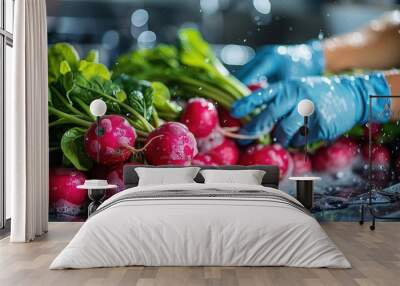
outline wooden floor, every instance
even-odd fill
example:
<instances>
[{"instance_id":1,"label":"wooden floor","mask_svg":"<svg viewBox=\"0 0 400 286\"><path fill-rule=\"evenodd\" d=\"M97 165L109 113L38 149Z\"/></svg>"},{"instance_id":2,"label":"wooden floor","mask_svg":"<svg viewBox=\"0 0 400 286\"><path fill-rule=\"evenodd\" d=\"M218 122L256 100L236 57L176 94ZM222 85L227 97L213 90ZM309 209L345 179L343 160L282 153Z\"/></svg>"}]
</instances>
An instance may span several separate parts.
<instances>
[{"instance_id":1,"label":"wooden floor","mask_svg":"<svg viewBox=\"0 0 400 286\"><path fill-rule=\"evenodd\" d=\"M278 285L350 285L380 285L385 286L400 285L400 223L378 223L376 232L368 230L368 225L360 226L356 223L335 223L323 224L324 228L351 262L354 268L348 270L332 269L310 269L279 267L137 267L79 270L48 270L48 266L54 258L74 235L81 225L80 223L51 223L49 233L41 239L29 244L10 244L7 238L0 241L0 286L23 285L31 286L38 285L70 286L105 285L132 285L143 286L164 285L168 286L191 285L223 285L230 286L241 285L245 286Z\"/></svg>"}]
</instances>

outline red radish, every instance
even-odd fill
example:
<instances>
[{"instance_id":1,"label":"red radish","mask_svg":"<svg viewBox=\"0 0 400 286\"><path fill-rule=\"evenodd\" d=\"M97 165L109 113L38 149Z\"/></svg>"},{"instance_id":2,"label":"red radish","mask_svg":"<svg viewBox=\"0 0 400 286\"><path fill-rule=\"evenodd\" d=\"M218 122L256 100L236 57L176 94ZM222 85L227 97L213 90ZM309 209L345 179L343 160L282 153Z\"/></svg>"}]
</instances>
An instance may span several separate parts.
<instances>
[{"instance_id":1,"label":"red radish","mask_svg":"<svg viewBox=\"0 0 400 286\"><path fill-rule=\"evenodd\" d=\"M123 179L123 164L119 164L113 168L107 173L105 178L109 184L115 185L118 186L116 189L112 189L108 190L106 195L106 199L123 190L124 190L125 187Z\"/></svg>"},{"instance_id":2,"label":"red radish","mask_svg":"<svg viewBox=\"0 0 400 286\"><path fill-rule=\"evenodd\" d=\"M223 143L225 139L224 135L218 130L214 129L212 133L208 136L204 138L201 138L197 139L197 145L200 153L207 153L211 150L215 148Z\"/></svg>"},{"instance_id":3,"label":"red radish","mask_svg":"<svg viewBox=\"0 0 400 286\"><path fill-rule=\"evenodd\" d=\"M106 199L117 193L125 189L125 186L123 180L123 167L126 165L134 165L136 166L143 165L143 163L135 162L127 162L129 163L124 163L111 166L107 166L98 164L94 166L90 172L90 178L95 179L101 179L106 180L110 184L116 185L119 187L116 189L108 189L106 195Z\"/></svg>"},{"instance_id":4,"label":"red radish","mask_svg":"<svg viewBox=\"0 0 400 286\"><path fill-rule=\"evenodd\" d=\"M239 150L236 144L233 140L226 138L225 138L223 142L221 144L214 148L210 150L207 154L209 154L218 165L235 165L238 163L239 159Z\"/></svg>"},{"instance_id":5,"label":"red radish","mask_svg":"<svg viewBox=\"0 0 400 286\"><path fill-rule=\"evenodd\" d=\"M293 161L293 175L296 176L300 176L312 172L312 168L311 159L303 153L299 152L291 152L291 157Z\"/></svg>"},{"instance_id":6,"label":"red radish","mask_svg":"<svg viewBox=\"0 0 400 286\"><path fill-rule=\"evenodd\" d=\"M253 145L247 148L244 153L241 154L239 162L242 165L275 165L279 167L280 171L280 178L284 178L289 170L290 158L289 152L281 146L277 144L269 145L259 145Z\"/></svg>"},{"instance_id":7,"label":"red radish","mask_svg":"<svg viewBox=\"0 0 400 286\"><path fill-rule=\"evenodd\" d=\"M189 100L181 117L181 122L184 123L193 134L196 138L203 138L208 136L216 127L218 123L218 115L217 110L214 104L208 101L203 98L194 98Z\"/></svg>"},{"instance_id":8,"label":"red radish","mask_svg":"<svg viewBox=\"0 0 400 286\"><path fill-rule=\"evenodd\" d=\"M101 165L99 164L94 166L90 172L90 178L93 179L99 179L106 180L110 184L116 185L119 187L116 189L111 189L107 190L106 194L106 198L110 197L116 193L123 190L124 186L122 178L122 173L123 163L111 166Z\"/></svg>"},{"instance_id":9,"label":"red radish","mask_svg":"<svg viewBox=\"0 0 400 286\"><path fill-rule=\"evenodd\" d=\"M54 210L55 212L60 214L75 215L79 215L83 211L83 207L86 202L87 198L87 192L84 190L77 189L77 186L84 184L86 177L84 173L73 169L61 168L55 168L50 170L49 175L49 199L50 209Z\"/></svg>"},{"instance_id":10,"label":"red radish","mask_svg":"<svg viewBox=\"0 0 400 286\"><path fill-rule=\"evenodd\" d=\"M116 115L105 115L100 120L100 126L103 133L101 136L97 136L97 123L94 123L87 131L85 135L85 150L92 159L101 164L111 165L124 162L130 157L132 152L123 145L132 147L135 145L136 133L134 129L124 117Z\"/></svg>"},{"instance_id":11,"label":"red radish","mask_svg":"<svg viewBox=\"0 0 400 286\"><path fill-rule=\"evenodd\" d=\"M241 125L241 124L240 120L231 116L229 112L225 109L221 107L218 108L219 122L221 127L225 127L234 128L240 129Z\"/></svg>"},{"instance_id":12,"label":"red radish","mask_svg":"<svg viewBox=\"0 0 400 286\"><path fill-rule=\"evenodd\" d=\"M234 138L239 139L256 139L259 137L250 136L234 133L240 129L235 126L233 131L231 127L220 128L217 109L213 103L203 98L194 98L189 100L181 117L181 122L187 126L190 132L192 132L196 139L203 139L209 137L212 133L216 131L222 134L226 137Z\"/></svg>"},{"instance_id":13,"label":"red radish","mask_svg":"<svg viewBox=\"0 0 400 286\"><path fill-rule=\"evenodd\" d=\"M371 133L373 141L378 139L380 134L382 130L382 125L378 123L368 123L363 128L364 137L367 141L369 138L369 125L371 124Z\"/></svg>"},{"instance_id":14,"label":"red radish","mask_svg":"<svg viewBox=\"0 0 400 286\"><path fill-rule=\"evenodd\" d=\"M213 157L209 154L205 154L199 153L198 155L194 157L192 161L192 165L203 166L217 166L220 165L216 162L215 162Z\"/></svg>"},{"instance_id":15,"label":"red radish","mask_svg":"<svg viewBox=\"0 0 400 286\"><path fill-rule=\"evenodd\" d=\"M389 149L382 145L378 144L372 144L371 149L371 153L372 167L377 168L386 169L384 168L389 168L391 159L390 157L390 153ZM363 146L362 151L362 155L365 162L369 162L369 144L367 144Z\"/></svg>"},{"instance_id":16,"label":"red radish","mask_svg":"<svg viewBox=\"0 0 400 286\"><path fill-rule=\"evenodd\" d=\"M257 82L249 84L248 87L250 90L251 91L253 92L263 88L266 87L267 83L266 81L259 81L261 82Z\"/></svg>"},{"instance_id":17,"label":"red radish","mask_svg":"<svg viewBox=\"0 0 400 286\"><path fill-rule=\"evenodd\" d=\"M331 172L337 172L347 167L351 166L358 152L358 147L356 142L349 138L342 137L332 144L318 149L312 157L312 165L314 170L320 172L324 171Z\"/></svg>"},{"instance_id":18,"label":"red radish","mask_svg":"<svg viewBox=\"0 0 400 286\"><path fill-rule=\"evenodd\" d=\"M144 150L145 157L148 163L152 165L166 165L170 164L175 165L190 165L192 160L197 154L198 152L195 138L185 125L177 122L167 122L162 125L150 133L147 139L147 143L148 145ZM151 140L152 140L151 144L148 144Z\"/></svg>"}]
</instances>

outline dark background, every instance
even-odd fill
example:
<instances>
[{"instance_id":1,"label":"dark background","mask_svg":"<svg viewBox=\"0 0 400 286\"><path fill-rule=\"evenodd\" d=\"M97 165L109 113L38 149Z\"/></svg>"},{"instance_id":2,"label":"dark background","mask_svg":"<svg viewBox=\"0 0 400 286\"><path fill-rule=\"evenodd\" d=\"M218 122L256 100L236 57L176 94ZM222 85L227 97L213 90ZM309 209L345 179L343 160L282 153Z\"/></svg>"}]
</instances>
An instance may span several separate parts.
<instances>
[{"instance_id":1,"label":"dark background","mask_svg":"<svg viewBox=\"0 0 400 286\"><path fill-rule=\"evenodd\" d=\"M118 54L137 47L151 46L159 42L173 43L178 29L183 26L194 26L199 28L207 40L213 44L217 53L227 65L242 65L254 55L254 48L268 43L298 43L315 38L322 38L334 34L350 31L389 10L396 9L396 1L391 0L371 1L366 0L358 1L277 0L88 0L47 0L49 44L64 41L74 44L81 53L91 48L99 48L101 61L109 66Z\"/></svg>"}]
</instances>

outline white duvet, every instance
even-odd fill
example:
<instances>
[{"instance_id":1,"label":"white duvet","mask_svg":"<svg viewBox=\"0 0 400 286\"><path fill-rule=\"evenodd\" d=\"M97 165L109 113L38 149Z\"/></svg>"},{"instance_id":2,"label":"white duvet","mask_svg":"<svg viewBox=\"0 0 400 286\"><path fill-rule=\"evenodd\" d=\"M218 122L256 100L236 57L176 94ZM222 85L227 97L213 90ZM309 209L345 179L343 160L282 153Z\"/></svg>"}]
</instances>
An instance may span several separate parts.
<instances>
[{"instance_id":1,"label":"white duvet","mask_svg":"<svg viewBox=\"0 0 400 286\"><path fill-rule=\"evenodd\" d=\"M194 184L154 186L144 186L128 189L112 197L101 205L97 213L89 218L69 244L51 264L50 269L108 267L135 265L158 266L279 266L349 268L350 264L342 253L330 239L315 219L301 210L300 203L290 196L276 189L253 185L213 184ZM163 192L173 190L207 193L210 189L216 192L233 191L262 191L272 197L268 199L249 196L237 197L233 196L221 197L204 196L200 197L191 196L157 197L133 199L124 199L142 192Z\"/></svg>"}]
</instances>

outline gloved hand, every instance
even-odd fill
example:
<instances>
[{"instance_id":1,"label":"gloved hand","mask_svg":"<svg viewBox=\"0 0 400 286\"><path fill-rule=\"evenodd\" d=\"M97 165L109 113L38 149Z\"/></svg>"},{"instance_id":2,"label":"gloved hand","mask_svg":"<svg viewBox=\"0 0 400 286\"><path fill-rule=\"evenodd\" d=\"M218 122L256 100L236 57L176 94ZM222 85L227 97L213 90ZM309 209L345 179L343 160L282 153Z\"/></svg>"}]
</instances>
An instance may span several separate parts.
<instances>
[{"instance_id":1,"label":"gloved hand","mask_svg":"<svg viewBox=\"0 0 400 286\"><path fill-rule=\"evenodd\" d=\"M321 43L318 41L312 41L306 44L285 46L283 45L274 46L276 45L262 47L257 53L255 57L235 74L236 77L247 85L252 83L261 81L266 79L270 83L283 80L308 76L321 75L324 70L324 57Z\"/></svg>"},{"instance_id":2,"label":"gloved hand","mask_svg":"<svg viewBox=\"0 0 400 286\"><path fill-rule=\"evenodd\" d=\"M373 73L368 75L356 76L310 77L285 81L273 84L246 97L234 103L232 107L232 115L238 118L246 116L257 108L264 108L253 120L241 129L241 133L253 136L268 133L275 126L274 136L278 142L285 146L291 143L295 146L304 145L304 136L300 135L299 130L305 121L297 110L297 104L303 99L310 99L314 104L315 108L314 112L309 118L309 142L320 140L330 140L334 139L350 129L357 123L363 124L368 122L369 95L390 95L390 89L383 73ZM381 97L372 100L372 113L374 121L383 123L389 120L391 115L391 99ZM245 144L252 141L241 142Z\"/></svg>"}]
</instances>

